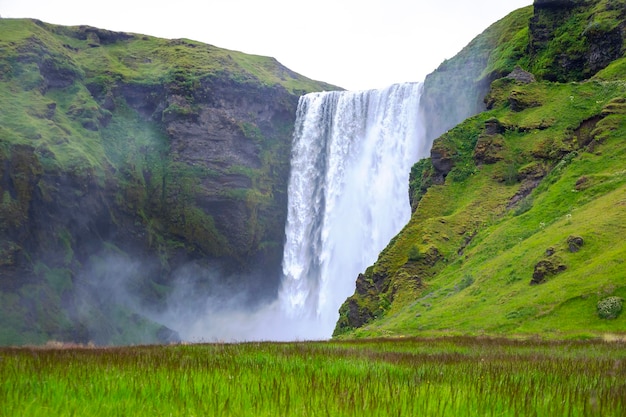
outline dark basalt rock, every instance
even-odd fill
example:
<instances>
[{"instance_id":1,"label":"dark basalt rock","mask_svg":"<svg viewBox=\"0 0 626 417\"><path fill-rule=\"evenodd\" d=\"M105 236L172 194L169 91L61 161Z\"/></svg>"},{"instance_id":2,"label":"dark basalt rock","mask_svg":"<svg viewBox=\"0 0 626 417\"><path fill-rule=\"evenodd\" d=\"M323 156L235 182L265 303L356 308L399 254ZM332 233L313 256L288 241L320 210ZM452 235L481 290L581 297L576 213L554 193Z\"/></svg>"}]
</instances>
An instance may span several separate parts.
<instances>
[{"instance_id":1,"label":"dark basalt rock","mask_svg":"<svg viewBox=\"0 0 626 417\"><path fill-rule=\"evenodd\" d=\"M77 77L78 73L77 69L70 66L65 66L58 61L50 58L42 61L39 66L40 72L45 81L45 84L41 90L46 91L52 88L65 88L73 84Z\"/></svg>"},{"instance_id":2,"label":"dark basalt rock","mask_svg":"<svg viewBox=\"0 0 626 417\"><path fill-rule=\"evenodd\" d=\"M535 265L533 275L531 280L530 285L535 285L543 283L547 278L547 277L555 275L566 270L567 266L561 262L559 258L553 255L548 258L540 261Z\"/></svg>"},{"instance_id":3,"label":"dark basalt rock","mask_svg":"<svg viewBox=\"0 0 626 417\"><path fill-rule=\"evenodd\" d=\"M112 31L89 26L84 25L79 27L76 33L78 39L87 40L90 42L90 46L98 46L101 44L110 44L126 40L132 39L134 35L123 32L116 32Z\"/></svg>"},{"instance_id":4,"label":"dark basalt rock","mask_svg":"<svg viewBox=\"0 0 626 417\"><path fill-rule=\"evenodd\" d=\"M476 164L492 164L503 159L502 152L505 146L503 138L501 135L506 129L497 118L491 118L485 122L485 128L477 140L474 150L473 158Z\"/></svg>"},{"instance_id":5,"label":"dark basalt rock","mask_svg":"<svg viewBox=\"0 0 626 417\"><path fill-rule=\"evenodd\" d=\"M531 73L523 70L521 67L517 66L506 78L511 79L523 84L528 84L536 81L535 76Z\"/></svg>"},{"instance_id":6,"label":"dark basalt rock","mask_svg":"<svg viewBox=\"0 0 626 417\"><path fill-rule=\"evenodd\" d=\"M534 14L530 22L530 41L528 51L532 61L541 61L544 71L540 78L550 81L566 82L571 81L581 81L591 77L614 61L622 56L622 52L624 40L624 24L613 26L601 21L597 22L594 15L590 17L587 26L580 29L581 33L571 33L566 36L559 34L560 29L583 11L587 2L583 0L535 0ZM552 50L552 54L548 56L544 55L547 50ZM558 50L553 49L556 41L558 45Z\"/></svg>"},{"instance_id":7,"label":"dark basalt rock","mask_svg":"<svg viewBox=\"0 0 626 417\"><path fill-rule=\"evenodd\" d=\"M346 302L343 307L347 310L347 317L349 317L350 326L354 328L358 328L369 322L375 318L371 311L369 309L361 307L357 301L354 297L350 297Z\"/></svg>"},{"instance_id":8,"label":"dark basalt rock","mask_svg":"<svg viewBox=\"0 0 626 417\"><path fill-rule=\"evenodd\" d=\"M454 161L451 154L451 151L444 146L441 145L441 142L437 141L433 145L431 152L431 161L432 165L435 170L435 174L433 177L433 182L436 184L441 184L444 182L445 178L454 166Z\"/></svg>"},{"instance_id":9,"label":"dark basalt rock","mask_svg":"<svg viewBox=\"0 0 626 417\"><path fill-rule=\"evenodd\" d=\"M484 164L493 164L503 159L501 153L504 148L504 141L502 137L498 135L489 136L487 135L481 135L478 139L474 151L473 158L477 165Z\"/></svg>"},{"instance_id":10,"label":"dark basalt rock","mask_svg":"<svg viewBox=\"0 0 626 417\"><path fill-rule=\"evenodd\" d=\"M570 8L575 7L581 4L583 0L534 0L534 8Z\"/></svg>"},{"instance_id":11,"label":"dark basalt rock","mask_svg":"<svg viewBox=\"0 0 626 417\"><path fill-rule=\"evenodd\" d=\"M486 135L495 135L504 133L506 129L504 125L497 119L495 118L491 118L485 122L485 128L483 133Z\"/></svg>"},{"instance_id":12,"label":"dark basalt rock","mask_svg":"<svg viewBox=\"0 0 626 417\"><path fill-rule=\"evenodd\" d=\"M569 236L567 240L568 248L570 252L575 253L581 250L582 246L584 245L584 241L582 237L576 236Z\"/></svg>"}]
</instances>

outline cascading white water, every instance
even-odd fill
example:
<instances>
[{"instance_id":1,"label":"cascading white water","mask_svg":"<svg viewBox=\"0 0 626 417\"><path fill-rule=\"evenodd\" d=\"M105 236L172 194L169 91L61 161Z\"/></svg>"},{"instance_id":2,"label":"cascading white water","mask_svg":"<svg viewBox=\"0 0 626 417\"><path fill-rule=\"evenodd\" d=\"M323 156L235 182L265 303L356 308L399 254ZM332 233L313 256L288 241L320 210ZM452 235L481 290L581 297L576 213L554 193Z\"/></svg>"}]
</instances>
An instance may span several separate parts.
<instances>
[{"instance_id":1,"label":"cascading white water","mask_svg":"<svg viewBox=\"0 0 626 417\"><path fill-rule=\"evenodd\" d=\"M299 338L327 338L332 334L341 304L354 292L356 276L374 262L378 254L409 220L408 177L412 165L429 152L418 107L422 84L406 82L380 90L312 93L301 97L298 108L291 163L291 174L288 191L289 207L283 263L283 279L279 297L280 308L290 319L301 323Z\"/></svg>"}]
</instances>

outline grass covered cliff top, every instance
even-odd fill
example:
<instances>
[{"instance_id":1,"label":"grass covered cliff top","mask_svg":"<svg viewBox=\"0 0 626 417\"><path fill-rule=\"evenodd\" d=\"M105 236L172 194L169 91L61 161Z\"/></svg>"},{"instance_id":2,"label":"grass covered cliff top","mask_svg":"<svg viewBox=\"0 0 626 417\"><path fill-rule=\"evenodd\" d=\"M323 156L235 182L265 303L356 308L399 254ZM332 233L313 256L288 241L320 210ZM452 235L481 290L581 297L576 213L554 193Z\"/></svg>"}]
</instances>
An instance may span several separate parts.
<instances>
[{"instance_id":1,"label":"grass covered cliff top","mask_svg":"<svg viewBox=\"0 0 626 417\"><path fill-rule=\"evenodd\" d=\"M114 106L111 90L130 85L147 90L145 96L137 96L131 106L153 110L164 87L169 86L171 94L191 98L202 84L227 83L255 89L280 86L296 96L307 92L338 88L330 85L311 80L284 67L273 58L244 54L185 39L170 40L135 34L114 32L87 26L70 27L53 25L30 19L0 19L0 105L3 110L0 116L0 129L4 145L11 143L41 146L41 142L57 156L47 160L63 169L91 170L101 176L106 158L97 130L102 121L110 118L109 107ZM195 108L179 103L170 103L170 112L192 114ZM82 140L68 140L68 136L80 137ZM57 106L65 115L56 112Z\"/></svg>"},{"instance_id":2,"label":"grass covered cliff top","mask_svg":"<svg viewBox=\"0 0 626 417\"><path fill-rule=\"evenodd\" d=\"M224 49L187 39L165 39L144 35L110 31L87 26L70 27L54 25L31 19L0 19L1 44L3 56L9 60L16 59L35 62L42 59L44 64L53 66L61 73L72 73L81 77L86 83L119 81L149 84L162 84L182 75L191 75L198 78L222 75L241 82L249 81L269 86L278 84L293 92L317 91L322 86L333 90L337 87L309 79L290 70L271 57L257 56Z\"/></svg>"}]
</instances>

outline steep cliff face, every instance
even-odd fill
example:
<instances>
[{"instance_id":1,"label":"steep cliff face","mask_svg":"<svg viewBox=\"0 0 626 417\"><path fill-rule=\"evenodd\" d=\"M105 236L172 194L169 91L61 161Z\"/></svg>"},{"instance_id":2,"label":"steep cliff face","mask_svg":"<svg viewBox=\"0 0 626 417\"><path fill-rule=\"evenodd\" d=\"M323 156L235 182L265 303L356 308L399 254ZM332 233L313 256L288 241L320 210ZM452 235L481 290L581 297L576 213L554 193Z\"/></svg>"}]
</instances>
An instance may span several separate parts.
<instances>
[{"instance_id":1,"label":"steep cliff face","mask_svg":"<svg viewBox=\"0 0 626 417\"><path fill-rule=\"evenodd\" d=\"M623 55L626 8L626 3L620 0L602 1L535 1L533 18L529 21L530 35L528 49L529 69L542 79L561 82L580 81L591 77Z\"/></svg>"},{"instance_id":2,"label":"steep cliff face","mask_svg":"<svg viewBox=\"0 0 626 417\"><path fill-rule=\"evenodd\" d=\"M355 294L342 306L335 335L365 336L457 333L490 334L594 335L624 330L624 315L608 321L598 312L606 297L626 298L626 277L620 265L626 257L626 246L622 238L626 221L623 205L626 191L625 132L626 68L624 37L626 2L619 0L597 0L581 2L536 1L534 7L516 11L484 32L463 51L427 78L425 88L427 111L443 112L446 116L435 115L429 133L441 134L434 142L430 157L413 166L410 191L414 213L409 223L389 244L374 264L358 277ZM454 85L468 89L457 96L442 89L447 75ZM482 61L466 75L464 71L473 48ZM454 126L463 113L472 117ZM484 112L475 104L483 100Z\"/></svg>"},{"instance_id":3,"label":"steep cliff face","mask_svg":"<svg viewBox=\"0 0 626 417\"><path fill-rule=\"evenodd\" d=\"M528 42L528 22L534 12L531 6L516 11L495 23L473 40L453 58L445 61L432 73L427 76L424 83L424 92L421 102L425 112L428 116L426 130L427 138L431 141L467 118L485 110L483 98L488 93L491 82L511 72L519 59L525 55Z\"/></svg>"},{"instance_id":4,"label":"steep cliff face","mask_svg":"<svg viewBox=\"0 0 626 417\"><path fill-rule=\"evenodd\" d=\"M0 195L0 343L34 343L57 339L80 342L131 343L168 340L176 335L150 320L144 312L161 309L181 270L189 266L218 272L193 274L194 285L207 290L223 281L233 288L245 288L255 302L274 295L278 285L286 212L286 193L292 132L298 97L304 92L335 88L297 75L270 58L246 55L187 40L167 40L88 27L61 27L30 20L0 19Z\"/></svg>"}]
</instances>

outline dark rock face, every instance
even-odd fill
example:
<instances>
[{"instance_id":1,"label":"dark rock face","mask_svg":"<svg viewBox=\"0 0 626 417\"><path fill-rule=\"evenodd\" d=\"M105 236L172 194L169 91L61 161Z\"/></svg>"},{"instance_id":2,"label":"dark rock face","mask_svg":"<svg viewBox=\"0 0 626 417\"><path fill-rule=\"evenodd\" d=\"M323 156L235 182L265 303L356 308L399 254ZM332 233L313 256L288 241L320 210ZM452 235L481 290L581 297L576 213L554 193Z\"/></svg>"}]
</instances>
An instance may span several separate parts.
<instances>
[{"instance_id":1,"label":"dark rock face","mask_svg":"<svg viewBox=\"0 0 626 417\"><path fill-rule=\"evenodd\" d=\"M523 70L521 67L517 66L510 74L506 76L506 78L514 80L520 83L527 84L531 83L536 81L536 80L533 74L529 72Z\"/></svg>"},{"instance_id":2,"label":"dark rock face","mask_svg":"<svg viewBox=\"0 0 626 417\"><path fill-rule=\"evenodd\" d=\"M485 125L484 134L487 135L491 136L500 134L504 133L506 129L499 120L495 118L491 118L485 122Z\"/></svg>"},{"instance_id":3,"label":"dark rock face","mask_svg":"<svg viewBox=\"0 0 626 417\"><path fill-rule=\"evenodd\" d=\"M535 8L547 8L545 9L554 8L570 8L578 5L582 2L578 0L535 0L534 3Z\"/></svg>"},{"instance_id":4,"label":"dark rock face","mask_svg":"<svg viewBox=\"0 0 626 417\"><path fill-rule=\"evenodd\" d=\"M567 266L560 261L557 256L551 255L548 259L540 260L535 266L530 285L535 285L543 283L549 277L557 274L566 270Z\"/></svg>"},{"instance_id":5,"label":"dark rock face","mask_svg":"<svg viewBox=\"0 0 626 417\"><path fill-rule=\"evenodd\" d=\"M582 237L576 236L569 236L567 240L568 247L570 252L574 253L579 252L584 244L584 241Z\"/></svg>"},{"instance_id":6,"label":"dark rock face","mask_svg":"<svg viewBox=\"0 0 626 417\"><path fill-rule=\"evenodd\" d=\"M504 147L504 141L499 135L481 135L478 139L475 147L473 157L477 165L486 164L493 164L503 159L501 153Z\"/></svg>"},{"instance_id":7,"label":"dark rock face","mask_svg":"<svg viewBox=\"0 0 626 417\"><path fill-rule=\"evenodd\" d=\"M95 46L101 44L112 44L119 41L123 41L127 40L132 39L133 35L123 32L116 32L89 26L80 26L78 29L78 37L81 39L86 39L91 41L90 46Z\"/></svg>"},{"instance_id":8,"label":"dark rock face","mask_svg":"<svg viewBox=\"0 0 626 417\"><path fill-rule=\"evenodd\" d=\"M485 121L485 127L482 133L478 138L474 149L473 158L477 165L486 164L493 164L503 159L502 152L505 146L502 134L505 130L505 128L498 119L493 118Z\"/></svg>"},{"instance_id":9,"label":"dark rock face","mask_svg":"<svg viewBox=\"0 0 626 417\"><path fill-rule=\"evenodd\" d=\"M518 192L512 197L507 205L507 209L510 209L514 207L530 194L539 184L546 175L548 171L547 166L537 163L528 166L518 172L518 178L521 182Z\"/></svg>"},{"instance_id":10,"label":"dark rock face","mask_svg":"<svg viewBox=\"0 0 626 417\"><path fill-rule=\"evenodd\" d=\"M437 143L434 143L431 149L431 159L432 165L435 170L435 175L432 181L436 184L442 184L444 181L447 174L451 171L454 166L454 161L449 149L448 149L443 146L437 146Z\"/></svg>"},{"instance_id":11,"label":"dark rock face","mask_svg":"<svg viewBox=\"0 0 626 417\"><path fill-rule=\"evenodd\" d=\"M340 318L336 326L334 334L339 334L348 329L360 327L373 320L382 312L378 294L386 293L389 289L390 282L387 276L382 273L371 273L371 271L365 274L359 274L356 281L356 294L348 298L344 304L340 307Z\"/></svg>"},{"instance_id":12,"label":"dark rock face","mask_svg":"<svg viewBox=\"0 0 626 417\"><path fill-rule=\"evenodd\" d=\"M356 299L351 297L345 302L344 310L348 310L346 312L347 317L349 317L349 324L355 328L363 327L362 326L371 321L375 317L369 309L361 307L358 303Z\"/></svg>"},{"instance_id":13,"label":"dark rock face","mask_svg":"<svg viewBox=\"0 0 626 417\"><path fill-rule=\"evenodd\" d=\"M613 61L621 57L624 40L624 25L613 26L605 22L596 22L594 15L589 13L587 3L581 0L535 0L534 15L530 22L530 41L528 51L532 61L543 63L541 78L551 81L565 82L570 81L579 81L589 78L607 66ZM584 19L588 21L586 27L577 28L565 33L563 28L573 24L574 19Z\"/></svg>"},{"instance_id":14,"label":"dark rock face","mask_svg":"<svg viewBox=\"0 0 626 417\"><path fill-rule=\"evenodd\" d=\"M594 74L607 66L614 60L621 57L624 34L624 28L619 26L609 31L599 29L592 26L585 34L589 43L589 50L586 57L589 73Z\"/></svg>"}]
</instances>

